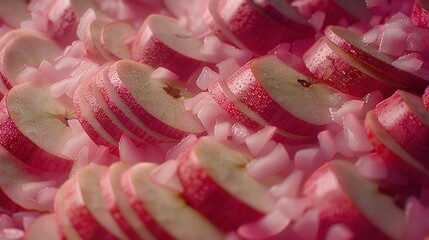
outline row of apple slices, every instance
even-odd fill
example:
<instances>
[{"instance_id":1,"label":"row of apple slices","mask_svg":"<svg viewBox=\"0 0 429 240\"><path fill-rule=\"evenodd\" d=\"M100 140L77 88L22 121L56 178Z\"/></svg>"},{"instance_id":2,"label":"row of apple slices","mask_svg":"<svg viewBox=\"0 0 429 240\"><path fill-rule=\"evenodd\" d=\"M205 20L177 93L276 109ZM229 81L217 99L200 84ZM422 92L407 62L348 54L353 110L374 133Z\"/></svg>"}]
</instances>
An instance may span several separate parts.
<instances>
[{"instance_id":1,"label":"row of apple slices","mask_svg":"<svg viewBox=\"0 0 429 240\"><path fill-rule=\"evenodd\" d=\"M352 97L333 88L323 83L319 83L293 69L274 56L264 56L252 60L243 66L225 80L219 79L211 84L209 92L218 104L233 118L242 123L250 129L256 131L267 125L271 125L277 127L275 139L288 144L299 144L313 141L315 135L331 122L330 108L340 107Z\"/></svg>"},{"instance_id":2,"label":"row of apple slices","mask_svg":"<svg viewBox=\"0 0 429 240\"><path fill-rule=\"evenodd\" d=\"M183 188L182 192L173 191L154 182L152 176L158 165L151 163L140 163L131 166L119 161L108 167L95 165L85 167L76 175L61 186L55 200L55 215L49 215L38 218L27 231L30 240L34 231L47 232L46 236L56 239L90 239L102 237L106 239L203 239L208 237L212 239L224 239L225 233L237 229L240 225L257 220L273 209L273 201L269 195L268 188L254 179L246 172L245 165L250 161L247 156L223 143L218 142L206 136L196 141L179 156L177 174L172 181L179 181ZM58 228L43 224L45 222L55 223Z\"/></svg>"},{"instance_id":3,"label":"row of apple slices","mask_svg":"<svg viewBox=\"0 0 429 240\"><path fill-rule=\"evenodd\" d=\"M429 110L425 108L423 101L421 96L399 90L390 97L378 104L375 109L368 112L365 120L365 124L368 136L376 151L382 159L412 180L424 186L429 185L429 163L428 161L429 149L428 145L429 141Z\"/></svg>"},{"instance_id":4,"label":"row of apple slices","mask_svg":"<svg viewBox=\"0 0 429 240\"><path fill-rule=\"evenodd\" d=\"M360 97L362 97L371 92L377 90L381 91L384 97L388 97L394 93L397 89L403 89L411 92L422 93L428 85L427 81L412 73L401 69L393 65L394 59L388 55L381 52L375 46L364 43L361 35L348 29L336 26L330 26L325 29L325 36L318 41L305 53L303 57L306 67L321 81L326 83L336 88L345 93Z\"/></svg>"},{"instance_id":5,"label":"row of apple slices","mask_svg":"<svg viewBox=\"0 0 429 240\"><path fill-rule=\"evenodd\" d=\"M188 97L182 82L173 82L165 80L152 78L153 68L147 65L127 60L120 60L99 72L89 83L81 85L75 93L73 98L77 116L82 126L88 134L97 144L108 146L114 153L123 132L132 139L136 145L141 146L163 142L171 142L178 141L190 134L199 135L205 131L201 123L196 116L186 111L183 103Z\"/></svg>"}]
</instances>

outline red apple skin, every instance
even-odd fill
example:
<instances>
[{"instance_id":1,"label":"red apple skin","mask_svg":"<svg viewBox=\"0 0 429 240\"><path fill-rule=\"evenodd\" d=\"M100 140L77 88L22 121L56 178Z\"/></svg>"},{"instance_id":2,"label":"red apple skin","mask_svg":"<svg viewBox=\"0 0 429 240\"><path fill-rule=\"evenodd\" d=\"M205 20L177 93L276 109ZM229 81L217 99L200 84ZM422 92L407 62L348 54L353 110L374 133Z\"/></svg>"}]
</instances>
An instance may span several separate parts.
<instances>
[{"instance_id":1,"label":"red apple skin","mask_svg":"<svg viewBox=\"0 0 429 240\"><path fill-rule=\"evenodd\" d=\"M284 42L311 37L315 33L307 28L306 30L292 28L295 26L286 26L275 20L260 10L253 1L240 0L240 5L232 15L231 19L225 19L225 14L230 14L231 10L229 4L235 2L235 0L212 0L213 7L215 8L210 10L212 15L216 15L220 18L211 25L212 31L216 34L223 40L232 41L234 45L238 45L234 41L228 38L228 34L223 33L222 27L226 27L235 37L243 45L250 50L259 55L265 54L279 44ZM218 24L220 20L222 23Z\"/></svg>"},{"instance_id":2,"label":"red apple skin","mask_svg":"<svg viewBox=\"0 0 429 240\"><path fill-rule=\"evenodd\" d=\"M378 49L374 46L366 44L361 40L361 36L345 28L334 26L328 26L324 32L328 39L340 48L362 62L369 65L399 84L405 86L407 90L417 93L423 93L425 89L428 85L427 81L409 72L400 69L392 65L393 59L389 56L378 51Z\"/></svg>"},{"instance_id":3,"label":"red apple skin","mask_svg":"<svg viewBox=\"0 0 429 240\"><path fill-rule=\"evenodd\" d=\"M50 6L50 11L58 11L58 8L63 9L61 14L54 19L48 18L48 29L49 33L53 39L63 47L71 44L75 40L77 39L76 31L79 23L78 17L70 4L70 0L57 0ZM64 4L65 4L69 7L63 8Z\"/></svg>"},{"instance_id":4,"label":"red apple skin","mask_svg":"<svg viewBox=\"0 0 429 240\"><path fill-rule=\"evenodd\" d=\"M370 141L373 146L375 151L386 163L388 165L392 166L413 181L425 186L429 186L429 169L425 168L420 164L421 168L418 168L412 165L407 161L403 159L405 156L401 155L400 151L404 152L407 154L404 149L392 139L392 138L384 129L378 120L378 119L374 110L370 110L365 119L365 127L367 135ZM387 141L394 142L394 146L390 145ZM413 159L414 162L419 163L417 160ZM412 159L409 155L408 158Z\"/></svg>"},{"instance_id":5,"label":"red apple skin","mask_svg":"<svg viewBox=\"0 0 429 240\"><path fill-rule=\"evenodd\" d=\"M162 142L171 142L175 140L164 136L159 134L155 135L152 130L149 129L134 116L135 120L134 121L131 119L133 114L131 109L125 104L120 96L116 92L113 86L107 76L107 71L105 77L101 78L96 78L96 84L100 91L108 108L128 130L149 144L156 144ZM143 129L142 126L143 125L146 129ZM138 121L139 123L134 122Z\"/></svg>"},{"instance_id":6,"label":"red apple skin","mask_svg":"<svg viewBox=\"0 0 429 240\"><path fill-rule=\"evenodd\" d=\"M306 67L321 81L339 90L344 93L359 97L363 97L373 91L380 90L385 98L391 95L398 89L403 87L392 82L388 82L386 78L368 68L370 67L362 65L359 61L351 62L339 55L339 53L351 58L353 57L334 45L326 37L322 37L309 49L304 53L303 58ZM367 68L373 76L367 74L358 68ZM353 64L360 64L358 66Z\"/></svg>"},{"instance_id":7,"label":"red apple skin","mask_svg":"<svg viewBox=\"0 0 429 240\"><path fill-rule=\"evenodd\" d=\"M392 96L381 102L377 105L375 109L379 122L392 138L406 151L414 158L429 169L429 163L428 159L429 153L429 120L429 111L424 106L421 97L413 94L402 91L396 91Z\"/></svg>"},{"instance_id":8,"label":"red apple skin","mask_svg":"<svg viewBox=\"0 0 429 240\"><path fill-rule=\"evenodd\" d=\"M226 191L208 175L195 158L193 150L196 143L190 145L179 157L179 166L177 172L180 181L184 187L184 191L181 195L184 200L192 207L200 212L220 229L226 232L236 230L240 225L254 221L264 216L264 214L248 206ZM224 210L228 208L228 212Z\"/></svg>"},{"instance_id":9,"label":"red apple skin","mask_svg":"<svg viewBox=\"0 0 429 240\"><path fill-rule=\"evenodd\" d=\"M429 15L428 2L425 0L416 0L411 14L411 19L412 21L416 26L428 29L429 27L428 22L429 24Z\"/></svg>"},{"instance_id":10,"label":"red apple skin","mask_svg":"<svg viewBox=\"0 0 429 240\"><path fill-rule=\"evenodd\" d=\"M0 102L0 143L7 151L28 165L41 170L53 172L54 171L69 171L73 165L73 161L52 155L39 147L21 132L10 117L7 108L7 95Z\"/></svg>"},{"instance_id":11,"label":"red apple skin","mask_svg":"<svg viewBox=\"0 0 429 240\"><path fill-rule=\"evenodd\" d=\"M319 230L316 239L325 239L326 233L332 225L341 223L347 226L354 234L353 239L364 239L379 240L390 239L378 229L363 216L342 187L337 183L332 182L331 178L336 177L329 163L326 163L313 173L307 180L304 185L303 190L304 194L310 202L311 205L320 211L319 213L320 221ZM322 197L317 195L317 191L319 187L325 187L330 189L329 194L324 194ZM323 182L324 186L319 183Z\"/></svg>"},{"instance_id":12,"label":"red apple skin","mask_svg":"<svg viewBox=\"0 0 429 240\"><path fill-rule=\"evenodd\" d=\"M138 196L135 189L136 187L132 182L130 174L130 169L122 175L121 180L121 185L126 196L129 202L140 219L156 239L174 240L174 238L161 227L152 216L151 216Z\"/></svg>"},{"instance_id":13,"label":"red apple skin","mask_svg":"<svg viewBox=\"0 0 429 240\"><path fill-rule=\"evenodd\" d=\"M428 109L429 111L429 88L428 91L427 89L423 95L422 94L423 103L427 110Z\"/></svg>"}]
</instances>

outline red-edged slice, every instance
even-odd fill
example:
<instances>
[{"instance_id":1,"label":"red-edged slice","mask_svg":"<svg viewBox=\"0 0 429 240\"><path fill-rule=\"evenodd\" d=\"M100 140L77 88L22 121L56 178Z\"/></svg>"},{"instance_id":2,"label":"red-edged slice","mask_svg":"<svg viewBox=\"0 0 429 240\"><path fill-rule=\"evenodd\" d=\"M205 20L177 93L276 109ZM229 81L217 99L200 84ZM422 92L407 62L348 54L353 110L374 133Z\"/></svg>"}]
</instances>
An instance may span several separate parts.
<instances>
[{"instance_id":1,"label":"red-edged slice","mask_svg":"<svg viewBox=\"0 0 429 240\"><path fill-rule=\"evenodd\" d=\"M377 105L375 111L380 124L397 143L416 160L417 160L429 170L429 110L425 108L421 97L404 91L397 91L390 97Z\"/></svg>"},{"instance_id":2,"label":"red-edged slice","mask_svg":"<svg viewBox=\"0 0 429 240\"><path fill-rule=\"evenodd\" d=\"M55 214L45 214L44 215L37 217L28 227L25 232L25 237L23 237L27 240L42 240L40 239L49 240L60 240L61 236L57 228L54 227L56 224Z\"/></svg>"},{"instance_id":3,"label":"red-edged slice","mask_svg":"<svg viewBox=\"0 0 429 240\"><path fill-rule=\"evenodd\" d=\"M130 46L127 42L125 42L126 38L137 33L133 26L125 22L115 21L117 22L113 22L106 24L103 28L101 38L101 42L105 49L109 51L112 54L119 59L131 59Z\"/></svg>"},{"instance_id":4,"label":"red-edged slice","mask_svg":"<svg viewBox=\"0 0 429 240\"><path fill-rule=\"evenodd\" d=\"M106 169L106 167L97 165L91 165L80 170L77 175L73 178L68 186L64 191L64 210L67 216L77 233L80 235L82 239L87 239L89 240L97 238L104 239L128 239L118 225L111 215L103 201L103 200L100 182L102 174Z\"/></svg>"},{"instance_id":5,"label":"red-edged slice","mask_svg":"<svg viewBox=\"0 0 429 240\"><path fill-rule=\"evenodd\" d=\"M19 85L10 90L0 103L0 144L12 154L29 165L45 171L65 171L70 170L73 162L62 154L62 150L72 134L71 128L67 125L67 120L75 118L74 114L74 110L60 102L52 95L50 85L38 82L28 82Z\"/></svg>"},{"instance_id":6,"label":"red-edged slice","mask_svg":"<svg viewBox=\"0 0 429 240\"><path fill-rule=\"evenodd\" d=\"M141 220L156 239L204 239L209 238L215 240L224 239L224 234L212 224L202 215L186 204L184 200L176 193L157 185L150 180L151 171L157 166L155 164L147 163L141 163L134 166L129 170L123 174L121 182L127 198L134 210Z\"/></svg>"},{"instance_id":7,"label":"red-edged slice","mask_svg":"<svg viewBox=\"0 0 429 240\"><path fill-rule=\"evenodd\" d=\"M110 213L117 223L128 237L131 239L142 239L153 240L155 239L140 219L126 198L121 185L121 178L124 172L128 170L131 166L121 161L120 161L111 165L104 173L101 179L101 187L103 195L103 199Z\"/></svg>"},{"instance_id":8,"label":"red-edged slice","mask_svg":"<svg viewBox=\"0 0 429 240\"><path fill-rule=\"evenodd\" d=\"M415 0L415 1L411 16L411 20L412 20L414 24L420 27L428 29L429 27L428 22L429 24L429 1L425 0Z\"/></svg>"},{"instance_id":9,"label":"red-edged slice","mask_svg":"<svg viewBox=\"0 0 429 240\"><path fill-rule=\"evenodd\" d=\"M339 108L347 101L352 98L323 83L317 82L293 69L274 56L264 56L250 61L229 77L226 81L226 85L235 96L244 104L270 124L291 133L310 136L316 134L320 131L328 124L332 122L329 108Z\"/></svg>"},{"instance_id":10,"label":"red-edged slice","mask_svg":"<svg viewBox=\"0 0 429 240\"><path fill-rule=\"evenodd\" d=\"M154 69L147 65L127 60L120 60L113 64L109 70L109 79L115 90L134 113L144 124L158 133L171 138L180 140L190 134L194 134L199 135L205 131L199 119L192 113L184 109L184 101L190 97L181 83L170 82L166 80L156 79L151 78Z\"/></svg>"},{"instance_id":11,"label":"red-edged slice","mask_svg":"<svg viewBox=\"0 0 429 240\"><path fill-rule=\"evenodd\" d=\"M236 230L240 225L258 220L273 209L274 204L268 191L267 187L263 185L252 177L247 171L245 166L251 160L240 152L210 138L206 137L198 140L186 149L179 157L178 176L184 190L182 196L188 204L200 212L222 230L227 231Z\"/></svg>"},{"instance_id":12,"label":"red-edged slice","mask_svg":"<svg viewBox=\"0 0 429 240\"><path fill-rule=\"evenodd\" d=\"M345 28L334 26L329 26L325 31L326 36L336 45L360 61L366 64L390 78L394 81L406 87L407 90L418 93L423 93L425 89L429 84L429 82L409 72L400 69L392 65L395 59L379 51L376 46L367 44L362 41L362 36L352 31Z\"/></svg>"},{"instance_id":13,"label":"red-edged slice","mask_svg":"<svg viewBox=\"0 0 429 240\"><path fill-rule=\"evenodd\" d=\"M378 155L388 164L395 167L399 171L409 178L417 182L426 186L429 186L429 169L427 168L414 158L397 143L389 134L383 127L380 123L374 110L368 112L365 121L365 126L368 137Z\"/></svg>"},{"instance_id":14,"label":"red-edged slice","mask_svg":"<svg viewBox=\"0 0 429 240\"><path fill-rule=\"evenodd\" d=\"M387 97L394 93L396 89L404 88L404 86L398 84L388 78L384 75L361 62L348 53L342 50L325 37L323 37L304 53L303 57L305 65L320 81L324 82L337 89L347 94L359 97L363 97L369 93L378 90L382 92L383 96Z\"/></svg>"},{"instance_id":15,"label":"red-edged slice","mask_svg":"<svg viewBox=\"0 0 429 240\"><path fill-rule=\"evenodd\" d=\"M103 47L102 40L101 42L104 27L111 22L111 20L102 18L97 18L91 22L88 28L83 40L87 55L91 58L100 63L113 60L114 56L108 50Z\"/></svg>"},{"instance_id":16,"label":"red-edged slice","mask_svg":"<svg viewBox=\"0 0 429 240\"><path fill-rule=\"evenodd\" d=\"M192 36L191 32L187 29L179 24L178 20L166 16L158 15L150 15L139 29L131 50L131 55L133 59L139 62L147 64L155 68L159 67L163 67L177 74L181 79L185 81L198 70L201 70L204 65L208 65L209 59L200 52L200 49L203 45L203 41Z\"/></svg>"},{"instance_id":17,"label":"red-edged slice","mask_svg":"<svg viewBox=\"0 0 429 240\"><path fill-rule=\"evenodd\" d=\"M52 61L62 54L62 50L54 41L38 32L27 30L28 31L23 31L10 39L0 53L0 73L6 87L10 89L12 86L16 85L15 81L19 75L25 68L29 66L38 68L42 61Z\"/></svg>"}]
</instances>

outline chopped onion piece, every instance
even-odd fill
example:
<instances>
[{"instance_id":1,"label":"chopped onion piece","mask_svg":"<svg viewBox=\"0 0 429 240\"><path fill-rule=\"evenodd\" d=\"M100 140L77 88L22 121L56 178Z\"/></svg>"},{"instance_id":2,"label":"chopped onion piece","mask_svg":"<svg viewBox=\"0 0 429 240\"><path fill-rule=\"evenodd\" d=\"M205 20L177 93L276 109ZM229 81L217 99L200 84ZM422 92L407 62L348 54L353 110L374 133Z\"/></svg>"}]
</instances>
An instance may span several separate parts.
<instances>
[{"instance_id":1,"label":"chopped onion piece","mask_svg":"<svg viewBox=\"0 0 429 240\"><path fill-rule=\"evenodd\" d=\"M262 157L256 158L251 161L246 167L248 171L254 178L259 179L264 179L274 175L285 170L289 164L290 160L288 153L282 144L278 143L274 149L268 154Z\"/></svg>"},{"instance_id":2,"label":"chopped onion piece","mask_svg":"<svg viewBox=\"0 0 429 240\"><path fill-rule=\"evenodd\" d=\"M240 226L237 232L238 232L239 236L245 239L253 240L261 239L265 239L273 236L279 233L285 229L290 223L290 219L285 217L283 214L278 211L275 211L268 214L255 222Z\"/></svg>"},{"instance_id":3,"label":"chopped onion piece","mask_svg":"<svg viewBox=\"0 0 429 240\"><path fill-rule=\"evenodd\" d=\"M385 179L388 177L388 170L386 167L384 161L375 153L373 153L360 157L356 163L357 168L360 173L364 176L370 179L376 180Z\"/></svg>"}]
</instances>

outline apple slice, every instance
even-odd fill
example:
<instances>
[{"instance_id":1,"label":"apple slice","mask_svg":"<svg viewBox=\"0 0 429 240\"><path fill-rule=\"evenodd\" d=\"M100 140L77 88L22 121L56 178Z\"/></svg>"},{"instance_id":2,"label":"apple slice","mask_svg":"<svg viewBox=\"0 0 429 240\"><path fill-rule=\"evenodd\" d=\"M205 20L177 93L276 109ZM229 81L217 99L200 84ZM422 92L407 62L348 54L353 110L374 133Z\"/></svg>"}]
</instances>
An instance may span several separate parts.
<instances>
[{"instance_id":1,"label":"apple slice","mask_svg":"<svg viewBox=\"0 0 429 240\"><path fill-rule=\"evenodd\" d=\"M429 163L428 159L429 153L429 111L425 108L421 97L407 92L398 90L392 96L378 104L375 110L379 122L389 135L406 151L415 159L419 161L424 166L429 169Z\"/></svg>"},{"instance_id":2,"label":"apple slice","mask_svg":"<svg viewBox=\"0 0 429 240\"><path fill-rule=\"evenodd\" d=\"M83 92L85 88L84 84L79 86L79 87L74 94L73 98L73 102L78 120L85 131L88 135L96 144L101 145L108 147L111 152L118 155L118 143L102 126L97 120L94 115L90 108L89 104L86 100Z\"/></svg>"},{"instance_id":3,"label":"apple slice","mask_svg":"<svg viewBox=\"0 0 429 240\"><path fill-rule=\"evenodd\" d=\"M200 52L200 48L204 45L201 39L194 38L189 30L179 24L178 20L166 16L158 15L149 15L139 30L131 49L131 55L133 59L139 62L147 64L155 68L159 67L163 67L173 72L179 76L181 80L186 80L197 71L202 69L202 66L209 65L210 60Z\"/></svg>"},{"instance_id":4,"label":"apple slice","mask_svg":"<svg viewBox=\"0 0 429 240\"><path fill-rule=\"evenodd\" d=\"M8 152L2 147L0 147L0 188L3 195L7 198L5 202L13 201L11 202L20 208L30 210L37 210L42 211L47 210L35 201L28 198L28 194L25 194L24 190L22 186L25 184L33 182L40 181L40 177L41 173L37 170L26 165ZM0 201L2 206L6 205L2 198Z\"/></svg>"},{"instance_id":5,"label":"apple slice","mask_svg":"<svg viewBox=\"0 0 429 240\"><path fill-rule=\"evenodd\" d=\"M390 96L398 89L405 87L391 80L379 72L375 71L370 67L361 62L346 52L342 50L325 37L322 37L309 49L304 53L303 58L306 67L321 81L347 94L359 97L363 97L369 93L378 90L386 97Z\"/></svg>"},{"instance_id":6,"label":"apple slice","mask_svg":"<svg viewBox=\"0 0 429 240\"><path fill-rule=\"evenodd\" d=\"M254 179L247 171L245 166L251 160L240 152L210 138L206 137L198 140L185 150L179 157L179 164L177 173L184 190L182 196L188 204L200 212L222 230L227 231L233 231L243 224L255 221L259 219L269 212L273 210L274 203L266 186Z\"/></svg>"},{"instance_id":7,"label":"apple slice","mask_svg":"<svg viewBox=\"0 0 429 240\"><path fill-rule=\"evenodd\" d=\"M107 239L128 239L112 217L103 201L100 180L103 173L108 167L97 165L91 165L80 170L68 186L64 191L64 211L76 231L81 237L83 239L92 239L96 238Z\"/></svg>"},{"instance_id":8,"label":"apple slice","mask_svg":"<svg viewBox=\"0 0 429 240\"><path fill-rule=\"evenodd\" d=\"M208 89L210 93L213 98L227 113L230 117L241 123L248 128L253 131L258 131L270 124L267 122L241 102L229 89L226 84L223 80L217 80L210 85ZM307 143L315 141L315 138L309 137L309 136L293 134L289 132L280 129L276 129L276 133L273 137L274 140L287 144L296 145Z\"/></svg>"},{"instance_id":9,"label":"apple slice","mask_svg":"<svg viewBox=\"0 0 429 240\"><path fill-rule=\"evenodd\" d=\"M26 67L30 66L38 68L42 61L52 61L62 54L62 49L51 39L41 34L34 31L29 30L18 34L7 42L4 48L0 53L0 72L5 85L9 89L16 84L15 81L18 76Z\"/></svg>"},{"instance_id":10,"label":"apple slice","mask_svg":"<svg viewBox=\"0 0 429 240\"><path fill-rule=\"evenodd\" d=\"M84 44L88 57L97 61L101 63L113 60L114 58L111 53L104 48L102 42L102 33L105 26L112 22L111 20L102 18L97 18L91 22L88 28L83 40Z\"/></svg>"},{"instance_id":11,"label":"apple slice","mask_svg":"<svg viewBox=\"0 0 429 240\"><path fill-rule=\"evenodd\" d=\"M124 40L125 38L136 34L136 31L133 26L125 22L116 21L107 24L103 28L101 36L101 42L104 47L112 54L119 59L131 59L130 46Z\"/></svg>"},{"instance_id":12,"label":"apple slice","mask_svg":"<svg viewBox=\"0 0 429 240\"><path fill-rule=\"evenodd\" d=\"M52 214L45 214L38 217L29 225L25 232L25 236L24 239L29 240L38 240L42 239L49 240L60 240L61 236L57 228L52 227L56 225L56 222L55 215L51 213Z\"/></svg>"},{"instance_id":13,"label":"apple slice","mask_svg":"<svg viewBox=\"0 0 429 240\"><path fill-rule=\"evenodd\" d=\"M116 92L106 73L102 78L100 77L96 78L96 84L100 91L106 104L110 110L127 129L132 132L136 135L141 139L150 144L156 144L160 142L174 142L175 139L170 138L155 132L140 121L138 117L134 114L130 108L122 99L120 95Z\"/></svg>"},{"instance_id":14,"label":"apple slice","mask_svg":"<svg viewBox=\"0 0 429 240\"><path fill-rule=\"evenodd\" d=\"M151 75L154 69L147 65L127 60L120 60L112 65L109 70L109 79L116 91L122 99L145 125L157 132L163 135L171 138L180 140L190 134L194 134L198 135L204 132L205 130L200 121L195 115L189 112L184 109L184 101L188 98L188 94L180 83L170 82L158 79L151 79Z\"/></svg>"},{"instance_id":15,"label":"apple slice","mask_svg":"<svg viewBox=\"0 0 429 240\"><path fill-rule=\"evenodd\" d=\"M429 85L427 81L417 76L410 72L405 71L398 68L393 65L394 59L391 57L379 51L376 46L367 44L362 41L362 36L345 28L334 26L329 26L325 31L326 36L336 45L360 61L366 64L390 78L397 83L405 86L407 90L418 93L423 93L426 87Z\"/></svg>"},{"instance_id":16,"label":"apple slice","mask_svg":"<svg viewBox=\"0 0 429 240\"><path fill-rule=\"evenodd\" d=\"M139 147L147 146L148 144L126 128L123 125L108 108L99 90L96 85L95 81L91 81L85 88L83 91L83 94L86 100L89 104L89 106L95 118L106 131L111 136L115 139L116 142L119 142L123 134L125 134L130 137L134 144ZM107 69L103 69L94 77L97 78L104 77L107 73Z\"/></svg>"},{"instance_id":17,"label":"apple slice","mask_svg":"<svg viewBox=\"0 0 429 240\"><path fill-rule=\"evenodd\" d=\"M75 118L74 114L74 110L65 105L52 96L50 85L38 82L28 82L14 87L0 102L0 144L9 152L27 164L36 168L46 171L67 171L71 169L73 162L62 154L62 150L72 134L71 128L67 125L67 120Z\"/></svg>"},{"instance_id":18,"label":"apple slice","mask_svg":"<svg viewBox=\"0 0 429 240\"><path fill-rule=\"evenodd\" d=\"M25 0L2 0L1 4L0 5L0 20L6 23L12 27L15 28L20 28L23 21L30 20L31 18L30 12L28 11L27 6L27 1Z\"/></svg>"},{"instance_id":19,"label":"apple slice","mask_svg":"<svg viewBox=\"0 0 429 240\"><path fill-rule=\"evenodd\" d=\"M367 113L365 120L365 126L369 139L375 150L382 159L388 164L395 167L399 171L409 178L417 182L426 186L429 186L429 169L427 168L414 158L397 143L388 133L383 127L380 123L374 110L372 110Z\"/></svg>"},{"instance_id":20,"label":"apple slice","mask_svg":"<svg viewBox=\"0 0 429 240\"><path fill-rule=\"evenodd\" d=\"M226 81L227 86L232 93L243 103L253 111L259 115L270 124L284 130L295 134L306 135L314 135L323 129L328 124L332 122L330 108L339 108L352 97L342 93L335 89L308 77L291 68L274 56L264 56L250 61L229 77Z\"/></svg>"},{"instance_id":21,"label":"apple slice","mask_svg":"<svg viewBox=\"0 0 429 240\"><path fill-rule=\"evenodd\" d=\"M378 185L359 174L353 164L342 160L335 160L327 163L309 177L304 186L304 194L309 200L312 206L319 210L320 222L318 239L323 239L328 229L335 224L343 224L354 233L353 239L402 239L404 233L405 219L405 212L397 206L392 197L382 194L378 189Z\"/></svg>"},{"instance_id":22,"label":"apple slice","mask_svg":"<svg viewBox=\"0 0 429 240\"><path fill-rule=\"evenodd\" d=\"M56 226L55 226L59 231L61 238L59 239L65 239L82 240L82 239L76 231L72 224L71 223L66 213L65 208L65 202L64 195L65 189L69 188L69 185L73 183L72 179L69 179L61 185L61 186L58 190L54 200L54 209L56 222Z\"/></svg>"},{"instance_id":23,"label":"apple slice","mask_svg":"<svg viewBox=\"0 0 429 240\"><path fill-rule=\"evenodd\" d=\"M211 0L209 9L214 21L210 25L214 33L219 35L220 39L228 40L239 48L243 45L248 49L260 55L265 54L281 43L304 38L311 37L315 32L310 28L301 29L295 28L300 24L298 23L292 26L288 26L276 21L257 7L254 1L242 0Z\"/></svg>"},{"instance_id":24,"label":"apple slice","mask_svg":"<svg viewBox=\"0 0 429 240\"><path fill-rule=\"evenodd\" d=\"M224 239L224 234L212 224L202 215L187 205L184 201L178 194L153 183L150 179L150 174L157 165L150 163L141 163L134 166L124 173L121 179L122 187L128 200L142 222L146 225L148 229L156 239L205 239L209 238L215 240L219 239Z\"/></svg>"},{"instance_id":25,"label":"apple slice","mask_svg":"<svg viewBox=\"0 0 429 240\"><path fill-rule=\"evenodd\" d=\"M117 223L128 237L131 239L142 239L153 240L155 239L143 223L139 218L126 198L125 194L121 186L121 178L124 172L128 170L131 166L121 161L119 161L111 165L104 173L101 179L101 186L104 202L109 210L110 213Z\"/></svg>"},{"instance_id":26,"label":"apple slice","mask_svg":"<svg viewBox=\"0 0 429 240\"><path fill-rule=\"evenodd\" d=\"M411 19L414 24L420 27L424 28L429 29L429 24L428 26L429 20L429 1L425 0L415 0L414 6L411 15Z\"/></svg>"}]
</instances>

